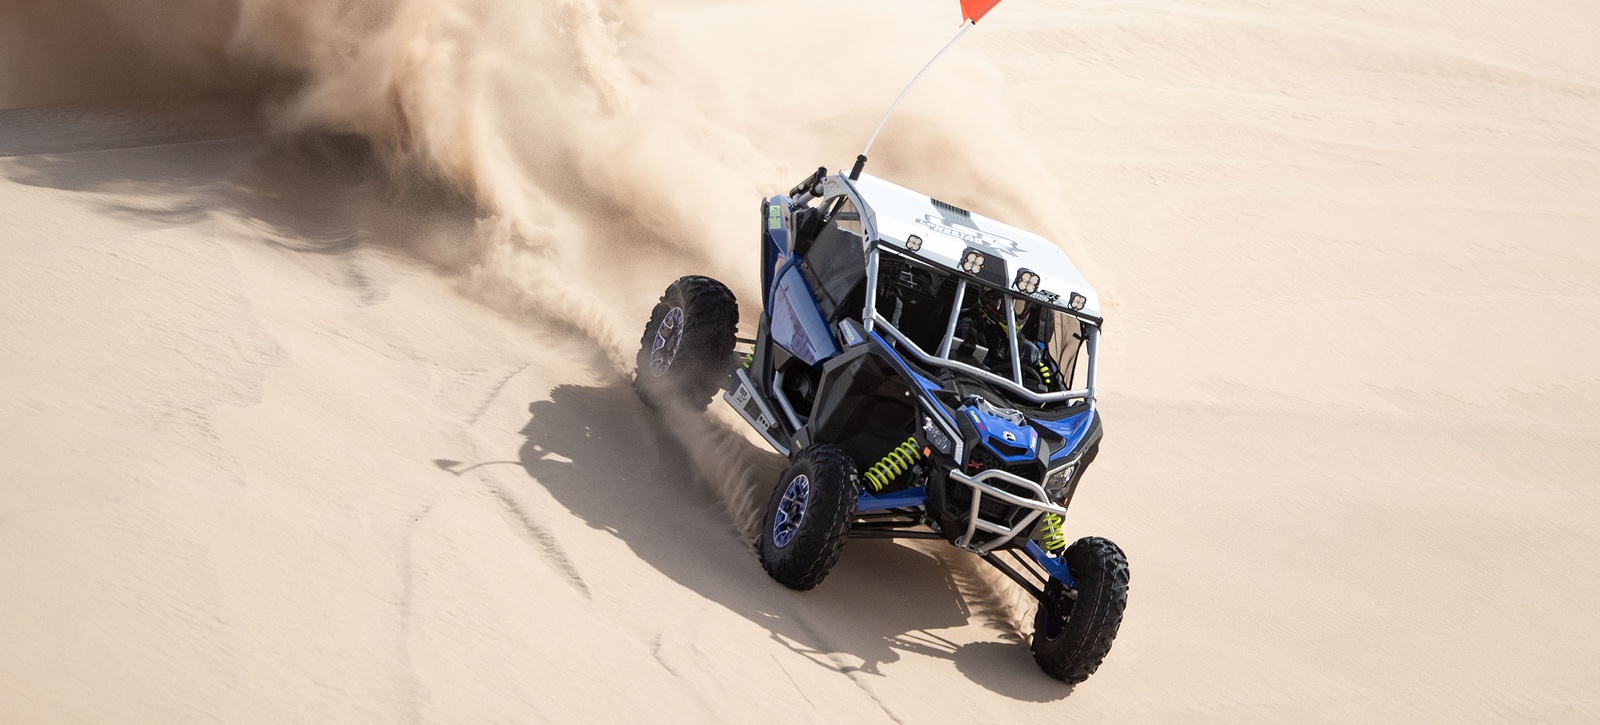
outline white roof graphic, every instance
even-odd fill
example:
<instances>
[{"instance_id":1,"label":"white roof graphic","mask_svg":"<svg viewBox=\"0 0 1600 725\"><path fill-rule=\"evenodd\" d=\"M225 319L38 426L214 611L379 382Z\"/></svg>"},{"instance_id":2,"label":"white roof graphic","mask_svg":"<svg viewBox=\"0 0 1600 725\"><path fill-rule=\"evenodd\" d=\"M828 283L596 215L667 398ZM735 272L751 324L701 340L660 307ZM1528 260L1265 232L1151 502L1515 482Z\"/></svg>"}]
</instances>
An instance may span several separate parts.
<instances>
[{"instance_id":1,"label":"white roof graphic","mask_svg":"<svg viewBox=\"0 0 1600 725\"><path fill-rule=\"evenodd\" d=\"M1098 295L1063 251L1050 241L1036 234L933 200L928 196L863 173L860 178L850 183L868 207L868 228L885 244L946 269L959 270L963 254L969 248L1005 261L1008 286L1015 290L1015 282L1023 269L1039 275L1038 291L1032 297L1067 309L1072 293L1082 294L1086 301L1081 313L1096 318L1101 317ZM910 235L922 239L921 249L912 252L905 246Z\"/></svg>"}]
</instances>

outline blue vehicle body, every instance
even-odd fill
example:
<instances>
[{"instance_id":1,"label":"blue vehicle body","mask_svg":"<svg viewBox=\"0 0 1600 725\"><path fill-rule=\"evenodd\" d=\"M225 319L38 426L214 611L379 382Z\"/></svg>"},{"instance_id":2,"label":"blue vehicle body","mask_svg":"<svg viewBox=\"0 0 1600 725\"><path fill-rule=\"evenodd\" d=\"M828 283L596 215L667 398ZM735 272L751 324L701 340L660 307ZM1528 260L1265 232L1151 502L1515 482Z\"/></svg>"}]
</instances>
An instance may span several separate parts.
<instances>
[{"instance_id":1,"label":"blue vehicle body","mask_svg":"<svg viewBox=\"0 0 1600 725\"><path fill-rule=\"evenodd\" d=\"M1046 578L1075 587L1060 551L1042 527L1058 530L1078 481L1097 452L1103 429L1093 398L1093 355L1101 321L1088 304L1093 294L1068 286L1047 287L1072 275L1034 272L1054 249L1018 252L1008 246L1023 234L938 201L928 200L874 179L876 197L869 198L855 179L819 172L787 195L773 196L762 203L761 257L762 313L756 338L727 385L726 401L778 451L788 456L820 442L846 450L866 480L850 533L853 537L942 539L984 557L1038 596ZM994 309L1005 310L998 323L1009 338L992 350L955 334ZM1038 374L1024 369L1023 358L1037 359ZM1070 383L1086 373L1088 382L1081 390ZM1047 342L1069 351L1053 354ZM1015 566L998 560L1008 552Z\"/></svg>"}]
</instances>

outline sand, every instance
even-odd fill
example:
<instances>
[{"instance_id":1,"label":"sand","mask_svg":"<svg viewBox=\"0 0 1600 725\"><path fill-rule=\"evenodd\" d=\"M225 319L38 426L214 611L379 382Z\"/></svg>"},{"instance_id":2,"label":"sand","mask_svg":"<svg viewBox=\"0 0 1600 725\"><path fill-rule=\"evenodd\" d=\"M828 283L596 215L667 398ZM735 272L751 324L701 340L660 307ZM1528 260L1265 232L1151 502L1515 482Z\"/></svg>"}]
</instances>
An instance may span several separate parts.
<instances>
[{"instance_id":1,"label":"sand","mask_svg":"<svg viewBox=\"0 0 1600 725\"><path fill-rule=\"evenodd\" d=\"M399 3L393 16L332 12L291 23L267 2L161 29L183 2L151 2L147 12L23 1L0 16L0 334L0 722L331 722L832 721L853 722L1594 722L1600 719L1600 374L1600 51L1590 38L1600 14L1590 3L1171 0L1119 4L1007 0L934 70L879 139L874 172L1055 237L1100 288L1107 315L1100 383L1108 439L1072 506L1068 534L1112 537L1129 553L1133 575L1126 623L1101 671L1074 689L1039 674L992 579L954 548L855 540L818 591L791 593L762 573L747 534L779 464L725 415L661 422L634 400L627 362L650 303L672 277L704 271L728 280L754 324L756 199L786 189L817 164L847 165L894 91L951 33L956 10L911 2ZM376 38L361 55L326 51L351 37Z\"/></svg>"}]
</instances>

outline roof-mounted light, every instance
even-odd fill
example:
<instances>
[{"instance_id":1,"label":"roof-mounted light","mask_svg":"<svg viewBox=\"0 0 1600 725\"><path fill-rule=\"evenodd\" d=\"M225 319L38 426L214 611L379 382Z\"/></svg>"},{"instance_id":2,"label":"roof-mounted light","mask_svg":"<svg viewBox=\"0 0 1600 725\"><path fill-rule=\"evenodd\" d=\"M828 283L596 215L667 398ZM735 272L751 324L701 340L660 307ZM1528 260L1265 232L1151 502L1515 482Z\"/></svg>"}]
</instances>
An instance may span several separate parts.
<instances>
[{"instance_id":1,"label":"roof-mounted light","mask_svg":"<svg viewBox=\"0 0 1600 725\"><path fill-rule=\"evenodd\" d=\"M1087 300L1085 296L1075 292L1070 295L1069 306L1074 310L1080 311L1085 308Z\"/></svg>"},{"instance_id":2,"label":"roof-mounted light","mask_svg":"<svg viewBox=\"0 0 1600 725\"><path fill-rule=\"evenodd\" d=\"M1017 290L1025 294L1031 295L1038 291L1039 285L1041 280L1039 275L1027 269L1022 269L1013 284Z\"/></svg>"},{"instance_id":3,"label":"roof-mounted light","mask_svg":"<svg viewBox=\"0 0 1600 725\"><path fill-rule=\"evenodd\" d=\"M961 264L961 269L969 274L976 275L982 270L985 262L985 258L981 253L972 250L968 250L963 257Z\"/></svg>"},{"instance_id":4,"label":"roof-mounted light","mask_svg":"<svg viewBox=\"0 0 1600 725\"><path fill-rule=\"evenodd\" d=\"M913 252L920 251L924 242L918 235L909 235L906 240L906 245L907 249Z\"/></svg>"}]
</instances>

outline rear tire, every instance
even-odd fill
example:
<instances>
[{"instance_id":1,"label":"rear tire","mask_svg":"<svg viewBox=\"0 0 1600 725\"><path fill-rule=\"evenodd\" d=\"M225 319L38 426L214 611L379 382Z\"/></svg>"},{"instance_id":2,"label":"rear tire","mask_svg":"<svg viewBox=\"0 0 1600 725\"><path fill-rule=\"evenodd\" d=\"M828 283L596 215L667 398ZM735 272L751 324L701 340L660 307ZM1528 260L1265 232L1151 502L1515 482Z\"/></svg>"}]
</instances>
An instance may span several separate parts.
<instances>
[{"instance_id":1,"label":"rear tire","mask_svg":"<svg viewBox=\"0 0 1600 725\"><path fill-rule=\"evenodd\" d=\"M790 588L803 591L816 587L826 576L839 558L850 528L856 503L861 489L854 462L839 448L829 445L815 445L800 451L780 478L770 500L759 541L759 553L763 567L772 578Z\"/></svg>"},{"instance_id":2,"label":"rear tire","mask_svg":"<svg viewBox=\"0 0 1600 725\"><path fill-rule=\"evenodd\" d=\"M1076 598L1059 580L1051 579L1044 588L1044 597L1036 614L1032 650L1036 662L1047 675L1070 684L1081 683L1094 673L1110 650L1121 623L1126 603L1130 577L1126 556L1116 544L1104 538L1086 537L1072 544L1064 554L1067 566L1078 587Z\"/></svg>"},{"instance_id":3,"label":"rear tire","mask_svg":"<svg viewBox=\"0 0 1600 725\"><path fill-rule=\"evenodd\" d=\"M653 311L642 336L634 385L636 391L645 403L652 406L674 405L704 411L715 391L723 386L734 362L735 335L739 317L736 299L724 284L708 277L686 276L670 284Z\"/></svg>"}]
</instances>

